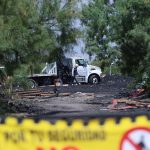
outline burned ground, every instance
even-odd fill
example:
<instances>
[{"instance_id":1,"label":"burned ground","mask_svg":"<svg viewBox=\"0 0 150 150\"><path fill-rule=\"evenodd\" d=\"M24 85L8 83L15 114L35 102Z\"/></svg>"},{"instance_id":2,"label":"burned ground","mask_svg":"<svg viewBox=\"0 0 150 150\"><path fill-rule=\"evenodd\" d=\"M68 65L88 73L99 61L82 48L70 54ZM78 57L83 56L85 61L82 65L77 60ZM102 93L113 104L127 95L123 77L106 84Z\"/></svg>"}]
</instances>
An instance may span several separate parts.
<instances>
[{"instance_id":1,"label":"burned ground","mask_svg":"<svg viewBox=\"0 0 150 150\"><path fill-rule=\"evenodd\" d=\"M37 97L30 99L25 98L14 100L8 101L9 107L13 112L15 112L13 115L25 116L39 118L60 118L85 117L103 116L102 117L112 116L133 115L131 116L142 114L148 114L149 112L149 108L142 107L138 108L133 107L125 109L112 109L112 102L114 98L119 98L128 97L131 92L131 89L128 89L129 84L131 84L133 80L132 78L115 75L113 76L108 76L104 77L99 85L90 85L86 84L82 85L73 85L58 87L58 92L61 93L69 93L69 95L65 96L61 96L55 97L57 96L45 97ZM43 87L39 87L42 92L52 92L54 88L53 86L47 86ZM120 104L123 105L125 104Z\"/></svg>"}]
</instances>

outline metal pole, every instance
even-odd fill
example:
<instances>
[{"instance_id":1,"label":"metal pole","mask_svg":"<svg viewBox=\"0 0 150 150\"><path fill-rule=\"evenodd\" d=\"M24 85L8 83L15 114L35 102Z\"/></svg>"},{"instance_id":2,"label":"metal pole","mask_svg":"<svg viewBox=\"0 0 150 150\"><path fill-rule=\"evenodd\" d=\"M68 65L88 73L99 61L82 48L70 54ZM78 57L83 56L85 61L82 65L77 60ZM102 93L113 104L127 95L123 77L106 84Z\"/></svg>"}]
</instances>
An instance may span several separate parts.
<instances>
[{"instance_id":1,"label":"metal pole","mask_svg":"<svg viewBox=\"0 0 150 150\"><path fill-rule=\"evenodd\" d=\"M112 74L112 63L110 66L110 77Z\"/></svg>"},{"instance_id":2,"label":"metal pole","mask_svg":"<svg viewBox=\"0 0 150 150\"><path fill-rule=\"evenodd\" d=\"M111 77L112 74L112 65L114 65L114 63L111 63L110 66L110 72L109 73Z\"/></svg>"}]
</instances>

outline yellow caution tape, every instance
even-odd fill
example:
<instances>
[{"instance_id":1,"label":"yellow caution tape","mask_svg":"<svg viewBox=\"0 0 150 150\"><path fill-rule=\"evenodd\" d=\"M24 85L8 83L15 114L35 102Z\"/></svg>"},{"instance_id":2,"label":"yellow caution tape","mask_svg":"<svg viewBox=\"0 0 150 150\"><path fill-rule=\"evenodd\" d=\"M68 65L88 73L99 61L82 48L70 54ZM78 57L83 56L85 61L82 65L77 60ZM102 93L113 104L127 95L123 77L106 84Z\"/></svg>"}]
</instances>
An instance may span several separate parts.
<instances>
[{"instance_id":1,"label":"yellow caution tape","mask_svg":"<svg viewBox=\"0 0 150 150\"><path fill-rule=\"evenodd\" d=\"M121 119L119 124L115 124L115 119L110 118L105 121L104 125L100 125L99 120L97 119L93 119L89 121L88 125L84 125L82 120L74 120L70 126L64 121L58 121L54 124L52 124L47 121L41 121L38 123L34 123L34 121L26 119L20 125L17 120L13 118L8 118L5 123L0 125L0 150L150 150L150 121L148 121L146 117L140 116L135 119L135 122L132 122L130 118L125 118Z\"/></svg>"}]
</instances>

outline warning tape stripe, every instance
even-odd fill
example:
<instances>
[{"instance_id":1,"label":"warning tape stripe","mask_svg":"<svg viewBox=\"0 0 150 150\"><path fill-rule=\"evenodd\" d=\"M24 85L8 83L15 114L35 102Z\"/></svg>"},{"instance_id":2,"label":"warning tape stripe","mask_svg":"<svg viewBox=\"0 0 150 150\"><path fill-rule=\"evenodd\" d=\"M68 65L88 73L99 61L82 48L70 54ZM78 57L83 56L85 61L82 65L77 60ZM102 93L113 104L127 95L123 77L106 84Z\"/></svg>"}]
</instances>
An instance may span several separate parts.
<instances>
[{"instance_id":1,"label":"warning tape stripe","mask_svg":"<svg viewBox=\"0 0 150 150\"><path fill-rule=\"evenodd\" d=\"M88 123L85 125L83 120L79 119L73 120L72 124L68 126L68 122L64 120L57 120L55 124L45 120L41 120L37 123L32 119L25 119L20 122L15 118L10 117L5 120L4 124L0 124L0 150L27 150L25 149L32 150L94 150L104 149L109 150L124 150L121 145L124 141L122 139L126 137L126 141L130 143L136 150L141 150L140 147L134 141L131 137L127 136L132 130L137 129L150 130L150 122L146 116L140 116L136 117L134 123L130 117L127 117L120 119L120 123L116 124L116 118L107 118L104 123L105 124L100 124L100 118L94 119L90 119Z\"/></svg>"},{"instance_id":2,"label":"warning tape stripe","mask_svg":"<svg viewBox=\"0 0 150 150\"><path fill-rule=\"evenodd\" d=\"M12 117L3 118L0 122L1 122L0 125L5 124L24 124L25 122L29 122L33 124L38 124L42 122L46 122L51 125L53 126L57 126L57 123L59 126L59 123L64 124L67 126L72 126L72 125L80 122L80 125L85 126L87 126L94 123L95 124L97 124L99 126L103 126L108 124L109 125L111 124L118 125L126 123L129 124L139 124L150 123L150 122L147 116L137 116L136 118L135 116L133 121L133 118L133 117L125 117L119 118L119 120L115 118L98 118L99 117L87 119L86 117L85 121L83 117L83 119L75 119L77 118L73 119L73 118L68 120L64 119L58 119L54 121L49 121L46 119L39 119L38 121L33 118L34 119L30 118L27 118L23 119ZM86 124L85 122L86 119Z\"/></svg>"}]
</instances>

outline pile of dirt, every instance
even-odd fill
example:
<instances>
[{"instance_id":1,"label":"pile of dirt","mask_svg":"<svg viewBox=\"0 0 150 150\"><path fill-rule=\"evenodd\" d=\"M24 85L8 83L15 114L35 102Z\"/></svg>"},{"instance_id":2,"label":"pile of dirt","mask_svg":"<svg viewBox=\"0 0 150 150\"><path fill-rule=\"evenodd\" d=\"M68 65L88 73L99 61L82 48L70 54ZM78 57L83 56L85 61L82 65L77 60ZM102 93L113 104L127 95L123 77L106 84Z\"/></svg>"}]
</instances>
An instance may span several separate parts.
<instances>
[{"instance_id":1,"label":"pile of dirt","mask_svg":"<svg viewBox=\"0 0 150 150\"><path fill-rule=\"evenodd\" d=\"M134 116L140 114L149 114L149 107L143 108L145 107L137 107L142 105L140 103L134 107L124 105L127 103L133 104L137 104L134 102L130 102L118 100L117 101L113 100L122 98L129 97L134 90L128 89L128 85L132 83L133 79L129 77L127 77L116 75L111 76L105 76L102 80L100 84L96 85L83 84L79 85L68 85L57 87L58 94L52 94L55 88L54 86L50 86L38 87L38 89L34 89L28 92L33 96L28 96L28 93L24 92L18 93L21 97L16 100L10 100L8 103L10 109L16 113L10 115L20 116L40 118L50 119L51 118L66 118L79 117L77 118L86 117L99 116L103 117L112 116L121 116L130 115ZM70 93L68 94L62 94L64 93ZM45 97L43 95L47 94ZM122 109L117 109L121 107ZM146 101L144 104L145 105Z\"/></svg>"},{"instance_id":2,"label":"pile of dirt","mask_svg":"<svg viewBox=\"0 0 150 150\"><path fill-rule=\"evenodd\" d=\"M2 115L7 113L11 113L15 112L13 111L12 110L9 106L8 104L10 100L9 98L4 96L5 95L0 95L0 114Z\"/></svg>"},{"instance_id":3,"label":"pile of dirt","mask_svg":"<svg viewBox=\"0 0 150 150\"><path fill-rule=\"evenodd\" d=\"M39 97L39 96L32 99L24 98L9 101L9 108L11 108L13 112L16 112L16 114L20 114L18 113L24 114L29 116L38 115L39 117L44 115L48 115L49 117L53 116L70 115L70 116L74 115L79 116L83 114L105 114L112 113L112 110L108 109L108 105L112 104L112 100L118 93L122 93L127 90L128 84L132 82L132 78L116 75L112 75L114 76L106 76L102 79L100 84L96 85L83 84L79 85L69 85L58 87L57 86L58 93L70 93L70 95L66 96L63 97L58 95L58 97L55 96L51 97ZM46 86L42 87L39 87L38 90L40 89L43 93L50 93L54 90L54 86Z\"/></svg>"},{"instance_id":4,"label":"pile of dirt","mask_svg":"<svg viewBox=\"0 0 150 150\"><path fill-rule=\"evenodd\" d=\"M65 87L61 86L63 87L58 87L58 91L61 92L67 92L74 93L78 92L89 93L98 93L102 92L102 93L106 92L111 93L117 92L115 93L121 92L125 90L127 90L129 84L132 83L133 79L131 77L127 77L119 75L111 75L113 76L106 75L103 79L102 77L100 84L97 85L83 84L76 86L78 85L67 86ZM44 89L49 89L49 87L48 87ZM52 90L53 90L52 86L51 89Z\"/></svg>"}]
</instances>

